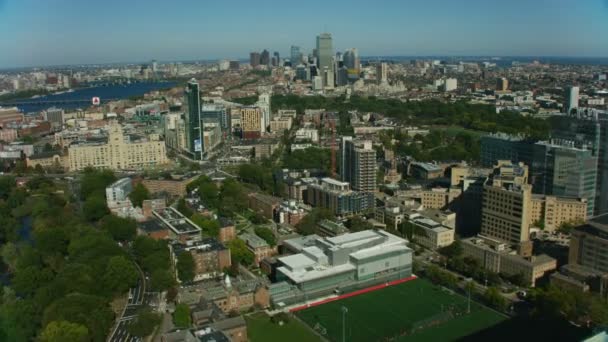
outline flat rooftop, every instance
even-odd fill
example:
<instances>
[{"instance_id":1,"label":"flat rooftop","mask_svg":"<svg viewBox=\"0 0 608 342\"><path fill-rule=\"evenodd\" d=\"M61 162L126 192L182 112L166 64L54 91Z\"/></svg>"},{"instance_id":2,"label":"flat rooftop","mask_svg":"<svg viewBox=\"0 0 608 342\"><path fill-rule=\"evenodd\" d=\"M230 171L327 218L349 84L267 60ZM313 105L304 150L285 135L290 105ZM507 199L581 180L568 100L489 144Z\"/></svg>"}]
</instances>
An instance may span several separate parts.
<instances>
[{"instance_id":1,"label":"flat rooftop","mask_svg":"<svg viewBox=\"0 0 608 342\"><path fill-rule=\"evenodd\" d=\"M351 260L360 260L396 252L406 253L411 250L406 246L406 240L381 230L366 230L329 238L321 238L317 236L312 239L301 240L302 238L295 239L302 248L298 254L277 258L281 265L278 270L294 282L299 283L352 271L356 269L356 265ZM339 264L334 264L330 259L330 254L337 253L348 253L348 259Z\"/></svg>"},{"instance_id":2,"label":"flat rooftop","mask_svg":"<svg viewBox=\"0 0 608 342\"><path fill-rule=\"evenodd\" d=\"M174 208L170 207L153 211L153 215L158 218L161 222L176 234L178 235L185 234L200 234L201 228L199 227L187 218Z\"/></svg>"}]
</instances>

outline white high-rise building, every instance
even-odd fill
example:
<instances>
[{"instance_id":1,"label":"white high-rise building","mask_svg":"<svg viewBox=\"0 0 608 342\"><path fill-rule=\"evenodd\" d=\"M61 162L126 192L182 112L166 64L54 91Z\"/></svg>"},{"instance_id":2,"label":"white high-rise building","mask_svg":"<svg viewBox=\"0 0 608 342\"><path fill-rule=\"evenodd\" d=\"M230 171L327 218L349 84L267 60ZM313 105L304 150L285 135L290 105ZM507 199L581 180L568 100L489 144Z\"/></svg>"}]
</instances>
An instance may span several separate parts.
<instances>
[{"instance_id":1,"label":"white high-rise building","mask_svg":"<svg viewBox=\"0 0 608 342\"><path fill-rule=\"evenodd\" d=\"M387 84L388 82L388 68L386 63L381 63L377 65L376 77L378 85L379 84Z\"/></svg>"},{"instance_id":2,"label":"white high-rise building","mask_svg":"<svg viewBox=\"0 0 608 342\"><path fill-rule=\"evenodd\" d=\"M457 89L457 79L453 78L449 78L445 80L444 86L444 90L447 92L452 91Z\"/></svg>"},{"instance_id":3,"label":"white high-rise building","mask_svg":"<svg viewBox=\"0 0 608 342\"><path fill-rule=\"evenodd\" d=\"M312 85L313 83L313 90L318 91L324 90L323 89L323 78L320 76L315 76L314 75Z\"/></svg>"},{"instance_id":4,"label":"white high-rise building","mask_svg":"<svg viewBox=\"0 0 608 342\"><path fill-rule=\"evenodd\" d=\"M570 87L566 88L565 96L566 102L564 107L567 111L567 113L571 113L573 109L577 109L578 108L579 96L579 87L571 86L573 87Z\"/></svg>"},{"instance_id":5,"label":"white high-rise building","mask_svg":"<svg viewBox=\"0 0 608 342\"><path fill-rule=\"evenodd\" d=\"M333 89L335 84L335 78L334 74L333 69L325 68L323 71L323 83L327 89Z\"/></svg>"},{"instance_id":6,"label":"white high-rise building","mask_svg":"<svg viewBox=\"0 0 608 342\"><path fill-rule=\"evenodd\" d=\"M255 105L260 108L262 114L261 117L261 133L264 134L267 130L268 126L270 125L271 103L271 98L269 93L264 93L259 95L258 101Z\"/></svg>"}]
</instances>

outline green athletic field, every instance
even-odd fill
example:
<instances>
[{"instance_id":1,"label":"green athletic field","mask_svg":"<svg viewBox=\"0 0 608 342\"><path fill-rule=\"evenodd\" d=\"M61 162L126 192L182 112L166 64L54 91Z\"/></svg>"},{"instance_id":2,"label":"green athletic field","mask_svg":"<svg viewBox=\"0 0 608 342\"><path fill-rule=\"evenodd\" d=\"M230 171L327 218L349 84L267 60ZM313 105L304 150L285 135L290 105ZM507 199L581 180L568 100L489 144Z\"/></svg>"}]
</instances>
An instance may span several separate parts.
<instances>
[{"instance_id":1,"label":"green athletic field","mask_svg":"<svg viewBox=\"0 0 608 342\"><path fill-rule=\"evenodd\" d=\"M445 341L454 340L494 325L506 319L503 315L473 302L471 304L471 312L467 314L467 298L436 286L425 280L416 279L405 283L353 297L328 303L300 311L295 314L311 327L331 341L338 342L342 341L342 307L346 307L348 311L346 315L346 341L362 342L386 340L395 341Z\"/></svg>"},{"instance_id":2,"label":"green athletic field","mask_svg":"<svg viewBox=\"0 0 608 342\"><path fill-rule=\"evenodd\" d=\"M249 341L254 342L319 342L320 338L317 336L305 325L293 318L287 323L282 326L271 322L269 316L261 312L254 314L245 316L247 324L248 335Z\"/></svg>"}]
</instances>

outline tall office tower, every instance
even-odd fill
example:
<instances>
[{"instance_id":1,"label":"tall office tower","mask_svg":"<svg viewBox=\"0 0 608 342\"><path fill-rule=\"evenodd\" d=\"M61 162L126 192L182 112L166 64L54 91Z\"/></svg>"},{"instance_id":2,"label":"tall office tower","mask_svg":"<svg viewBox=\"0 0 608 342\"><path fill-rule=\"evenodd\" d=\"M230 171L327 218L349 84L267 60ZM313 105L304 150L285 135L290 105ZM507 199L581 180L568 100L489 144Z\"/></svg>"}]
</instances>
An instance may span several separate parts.
<instances>
[{"instance_id":1,"label":"tall office tower","mask_svg":"<svg viewBox=\"0 0 608 342\"><path fill-rule=\"evenodd\" d=\"M268 66L270 63L270 52L265 49L264 49L261 54L260 59L260 64L266 66Z\"/></svg>"},{"instance_id":2,"label":"tall office tower","mask_svg":"<svg viewBox=\"0 0 608 342\"><path fill-rule=\"evenodd\" d=\"M279 52L274 51L276 52L273 53L272 64L274 66L279 66L280 62L280 56Z\"/></svg>"},{"instance_id":3,"label":"tall office tower","mask_svg":"<svg viewBox=\"0 0 608 342\"><path fill-rule=\"evenodd\" d=\"M327 67L323 69L323 81L324 87L329 89L333 89L335 84L335 76L333 70L335 69L331 68L327 68Z\"/></svg>"},{"instance_id":4,"label":"tall office tower","mask_svg":"<svg viewBox=\"0 0 608 342\"><path fill-rule=\"evenodd\" d=\"M504 78L499 78L497 79L496 90L499 91L507 91L508 89L509 83L508 79Z\"/></svg>"},{"instance_id":5,"label":"tall office tower","mask_svg":"<svg viewBox=\"0 0 608 342\"><path fill-rule=\"evenodd\" d=\"M359 56L358 51L355 47L350 49L346 50L343 56L343 64L350 70L354 70L357 75L360 71L360 60Z\"/></svg>"},{"instance_id":6,"label":"tall office tower","mask_svg":"<svg viewBox=\"0 0 608 342\"><path fill-rule=\"evenodd\" d=\"M376 151L373 149L371 141L357 141L350 137L342 137L341 144L341 153L340 168L341 180L350 183L353 190L365 192L374 192L376 189Z\"/></svg>"},{"instance_id":7,"label":"tall office tower","mask_svg":"<svg viewBox=\"0 0 608 342\"><path fill-rule=\"evenodd\" d=\"M608 215L602 215L591 219L586 223L576 228L572 231L569 252L569 264L574 264L582 266L586 268L604 273L608 272L608 262L605 261L608 254Z\"/></svg>"},{"instance_id":8,"label":"tall office tower","mask_svg":"<svg viewBox=\"0 0 608 342\"><path fill-rule=\"evenodd\" d=\"M301 64L300 64L296 66L295 67L296 79L299 80L307 80L308 78L308 73L309 75L308 69L305 65Z\"/></svg>"},{"instance_id":9,"label":"tall office tower","mask_svg":"<svg viewBox=\"0 0 608 342\"><path fill-rule=\"evenodd\" d=\"M332 41L332 37L330 33L323 33L318 35L316 41L316 50L317 64L318 68L322 71L327 68L333 76L334 71L334 67L332 58L334 54L333 51ZM328 86L328 83L323 85Z\"/></svg>"},{"instance_id":10,"label":"tall office tower","mask_svg":"<svg viewBox=\"0 0 608 342\"><path fill-rule=\"evenodd\" d=\"M343 66L337 70L336 77L336 82L337 86L344 86L348 84L348 70L346 66Z\"/></svg>"},{"instance_id":11,"label":"tall office tower","mask_svg":"<svg viewBox=\"0 0 608 342\"><path fill-rule=\"evenodd\" d=\"M579 87L571 86L573 87L567 87L565 90L565 101L564 108L566 109L566 113L568 113L568 114L572 113L573 109L578 109L579 97Z\"/></svg>"},{"instance_id":12,"label":"tall office tower","mask_svg":"<svg viewBox=\"0 0 608 342\"><path fill-rule=\"evenodd\" d=\"M376 79L378 84L387 84L388 82L388 68L386 63L380 63L377 65L376 74Z\"/></svg>"},{"instance_id":13,"label":"tall office tower","mask_svg":"<svg viewBox=\"0 0 608 342\"><path fill-rule=\"evenodd\" d=\"M540 162L542 158L541 152L545 156L544 185L544 194L558 196L576 198L583 198L587 200L587 217L592 217L595 208L597 177L597 157L593 155L592 151L584 147L580 148L574 147L572 142L555 140L551 142L540 142L535 145L535 150L540 152L535 152L535 161Z\"/></svg>"},{"instance_id":14,"label":"tall office tower","mask_svg":"<svg viewBox=\"0 0 608 342\"><path fill-rule=\"evenodd\" d=\"M158 64L156 60L152 60L151 65L152 70L155 74L158 70Z\"/></svg>"},{"instance_id":15,"label":"tall office tower","mask_svg":"<svg viewBox=\"0 0 608 342\"><path fill-rule=\"evenodd\" d=\"M292 68L294 68L300 64L302 63L302 54L299 46L291 46L290 53L290 60Z\"/></svg>"},{"instance_id":16,"label":"tall office tower","mask_svg":"<svg viewBox=\"0 0 608 342\"><path fill-rule=\"evenodd\" d=\"M270 124L271 104L271 97L269 93L264 93L259 95L258 100L255 105L261 110L261 121L260 125L261 128L260 133L262 134L266 132Z\"/></svg>"},{"instance_id":17,"label":"tall office tower","mask_svg":"<svg viewBox=\"0 0 608 342\"><path fill-rule=\"evenodd\" d=\"M202 144L203 144L201 124L201 109L199 85L197 81L194 78L189 81L185 90L185 101L187 104L188 109L185 117L186 141L187 150L193 159L202 159L204 150Z\"/></svg>"},{"instance_id":18,"label":"tall office tower","mask_svg":"<svg viewBox=\"0 0 608 342\"><path fill-rule=\"evenodd\" d=\"M481 234L486 236L495 238L519 246L523 243L529 241L529 218L531 207L532 189L527 180L528 176L528 168L522 163L514 164L509 161L498 161L491 176L487 180L483 190Z\"/></svg>"},{"instance_id":19,"label":"tall office tower","mask_svg":"<svg viewBox=\"0 0 608 342\"><path fill-rule=\"evenodd\" d=\"M552 137L558 139L562 139L574 142L575 147L580 148L590 148L597 159L597 174L596 197L594 203L595 210L594 215L600 215L608 212L608 112L591 109L583 109L574 114L568 115L560 118L559 127L552 132Z\"/></svg>"},{"instance_id":20,"label":"tall office tower","mask_svg":"<svg viewBox=\"0 0 608 342\"><path fill-rule=\"evenodd\" d=\"M250 55L250 66L254 68L260 65L261 57L260 53L258 52L251 52Z\"/></svg>"}]
</instances>

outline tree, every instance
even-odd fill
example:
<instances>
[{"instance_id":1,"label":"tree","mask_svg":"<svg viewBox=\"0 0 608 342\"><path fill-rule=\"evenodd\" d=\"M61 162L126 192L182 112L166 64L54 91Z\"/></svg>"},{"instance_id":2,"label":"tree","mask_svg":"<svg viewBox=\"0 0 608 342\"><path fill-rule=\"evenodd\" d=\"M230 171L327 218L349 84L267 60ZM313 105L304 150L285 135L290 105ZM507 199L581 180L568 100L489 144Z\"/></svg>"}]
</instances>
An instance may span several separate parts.
<instances>
[{"instance_id":1,"label":"tree","mask_svg":"<svg viewBox=\"0 0 608 342\"><path fill-rule=\"evenodd\" d=\"M246 194L244 190L242 185L237 181L233 179L226 179L223 183L220 192L220 198L219 213L221 216L232 217L234 213L238 212L242 212L246 207L246 201L242 200L246 198Z\"/></svg>"},{"instance_id":2,"label":"tree","mask_svg":"<svg viewBox=\"0 0 608 342\"><path fill-rule=\"evenodd\" d=\"M109 232L113 239L117 241L130 241L134 239L136 235L137 226L135 221L131 219L123 218L113 215L106 215L101 219L100 224L101 229Z\"/></svg>"},{"instance_id":3,"label":"tree","mask_svg":"<svg viewBox=\"0 0 608 342\"><path fill-rule=\"evenodd\" d=\"M39 338L40 342L83 342L90 341L89 332L86 326L66 321L53 321L46 325Z\"/></svg>"},{"instance_id":4,"label":"tree","mask_svg":"<svg viewBox=\"0 0 608 342\"><path fill-rule=\"evenodd\" d=\"M7 200L12 191L16 186L16 182L14 177L10 176L0 176L0 199L2 199Z\"/></svg>"},{"instance_id":5,"label":"tree","mask_svg":"<svg viewBox=\"0 0 608 342\"><path fill-rule=\"evenodd\" d=\"M161 322L161 317L157 314L148 309L146 310L141 310L138 314L137 318L135 321L128 325L127 330L131 335L138 337L145 337L149 335L153 332L155 327Z\"/></svg>"},{"instance_id":6,"label":"tree","mask_svg":"<svg viewBox=\"0 0 608 342\"><path fill-rule=\"evenodd\" d=\"M152 272L150 279L151 288L156 291L164 291L171 288L175 284L175 280L172 272L168 270L164 269L157 269Z\"/></svg>"},{"instance_id":7,"label":"tree","mask_svg":"<svg viewBox=\"0 0 608 342\"><path fill-rule=\"evenodd\" d=\"M115 256L109 259L103 279L105 287L109 289L111 293L118 294L126 292L131 287L135 286L139 278L139 273L133 262L122 256Z\"/></svg>"},{"instance_id":8,"label":"tree","mask_svg":"<svg viewBox=\"0 0 608 342\"><path fill-rule=\"evenodd\" d=\"M176 209L185 216L187 217L191 217L194 213L192 209L188 206L184 198L180 198L177 203Z\"/></svg>"},{"instance_id":9,"label":"tree","mask_svg":"<svg viewBox=\"0 0 608 342\"><path fill-rule=\"evenodd\" d=\"M30 341L36 333L36 328L40 321L38 309L33 300L16 299L13 295L8 302L5 297L1 306L0 307L0 329L4 334L7 341Z\"/></svg>"},{"instance_id":10,"label":"tree","mask_svg":"<svg viewBox=\"0 0 608 342\"><path fill-rule=\"evenodd\" d=\"M185 282L186 283L190 282L194 279L195 273L195 267L194 260L192 254L188 251L184 251L178 255L176 267L178 276L181 282Z\"/></svg>"},{"instance_id":11,"label":"tree","mask_svg":"<svg viewBox=\"0 0 608 342\"><path fill-rule=\"evenodd\" d=\"M346 225L349 229L350 231L355 232L372 229L374 228L372 224L366 220L365 220L359 216L353 216L353 217L349 219L346 223Z\"/></svg>"},{"instance_id":12,"label":"tree","mask_svg":"<svg viewBox=\"0 0 608 342\"><path fill-rule=\"evenodd\" d=\"M106 202L103 196L97 195L90 195L85 201L83 208L83 212L86 219L90 221L96 221L100 219L109 213L108 206L107 208Z\"/></svg>"},{"instance_id":13,"label":"tree","mask_svg":"<svg viewBox=\"0 0 608 342\"><path fill-rule=\"evenodd\" d=\"M105 188L117 180L114 174L111 170L103 169L105 170L98 170L88 167L84 171L80 186L81 198L85 199L94 194L97 194L103 196L105 193Z\"/></svg>"},{"instance_id":14,"label":"tree","mask_svg":"<svg viewBox=\"0 0 608 342\"><path fill-rule=\"evenodd\" d=\"M276 246L277 242L276 237L272 231L271 229L265 227L257 226L259 227L255 227L254 231L256 235L257 235L266 241L269 245L273 247Z\"/></svg>"},{"instance_id":15,"label":"tree","mask_svg":"<svg viewBox=\"0 0 608 342\"><path fill-rule=\"evenodd\" d=\"M238 238L229 242L228 246L230 250L232 263L235 264L242 264L247 266L253 264L255 257L253 253L248 249L244 241Z\"/></svg>"},{"instance_id":16,"label":"tree","mask_svg":"<svg viewBox=\"0 0 608 342\"><path fill-rule=\"evenodd\" d=\"M38 287L40 287L47 282L51 281L53 277L52 271L46 268L41 268L37 266L29 266L22 269L18 268L16 273L12 280L13 287L18 294L25 296L29 296L33 294Z\"/></svg>"},{"instance_id":17,"label":"tree","mask_svg":"<svg viewBox=\"0 0 608 342\"><path fill-rule=\"evenodd\" d=\"M457 257L462 255L463 251L462 245L460 241L456 239L453 243L447 246L443 247L439 249L439 253L445 256L450 259L453 258Z\"/></svg>"},{"instance_id":18,"label":"tree","mask_svg":"<svg viewBox=\"0 0 608 342\"><path fill-rule=\"evenodd\" d=\"M217 186L214 182L210 180L205 182L198 187L199 191L199 196L202 202L206 205L211 208L217 208L219 201L219 190Z\"/></svg>"},{"instance_id":19,"label":"tree","mask_svg":"<svg viewBox=\"0 0 608 342\"><path fill-rule=\"evenodd\" d=\"M148 200L150 198L150 194L147 188L141 182L135 185L135 186L129 195L129 198L134 206L138 207L142 207L142 204L144 200Z\"/></svg>"},{"instance_id":20,"label":"tree","mask_svg":"<svg viewBox=\"0 0 608 342\"><path fill-rule=\"evenodd\" d=\"M43 319L43 324L47 324L53 321L59 321L63 320L84 325L88 328L93 341L98 342L105 341L107 333L114 322L114 314L105 298L97 296L73 293L56 300L44 310Z\"/></svg>"},{"instance_id":21,"label":"tree","mask_svg":"<svg viewBox=\"0 0 608 342\"><path fill-rule=\"evenodd\" d=\"M202 235L210 237L218 237L220 228L220 223L216 220L209 218L197 213L195 213L191 218L192 221L199 226L202 230Z\"/></svg>"},{"instance_id":22,"label":"tree","mask_svg":"<svg viewBox=\"0 0 608 342\"><path fill-rule=\"evenodd\" d=\"M330 210L322 208L313 208L296 226L296 227L300 233L304 235L308 235L316 233L317 229L317 223L324 219L333 219L333 214Z\"/></svg>"},{"instance_id":23,"label":"tree","mask_svg":"<svg viewBox=\"0 0 608 342\"><path fill-rule=\"evenodd\" d=\"M489 305L499 310L505 310L508 304L506 299L501 295L499 289L495 287L489 287L486 291L483 296L484 301Z\"/></svg>"},{"instance_id":24,"label":"tree","mask_svg":"<svg viewBox=\"0 0 608 342\"><path fill-rule=\"evenodd\" d=\"M173 314L173 321L176 327L181 328L189 328L191 325L190 307L186 304L181 303L176 305L175 310Z\"/></svg>"}]
</instances>

